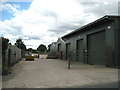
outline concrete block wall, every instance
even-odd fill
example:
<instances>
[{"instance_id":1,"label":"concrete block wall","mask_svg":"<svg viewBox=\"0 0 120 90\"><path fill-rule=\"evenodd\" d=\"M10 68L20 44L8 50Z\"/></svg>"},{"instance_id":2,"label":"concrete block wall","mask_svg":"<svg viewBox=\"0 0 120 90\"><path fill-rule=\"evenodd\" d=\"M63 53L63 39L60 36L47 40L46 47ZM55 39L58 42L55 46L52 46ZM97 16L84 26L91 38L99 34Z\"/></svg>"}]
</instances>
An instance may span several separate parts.
<instances>
[{"instance_id":1,"label":"concrete block wall","mask_svg":"<svg viewBox=\"0 0 120 90\"><path fill-rule=\"evenodd\" d=\"M16 46L8 45L8 49L6 51L6 58L5 62L8 66L8 60L10 60L10 64L13 65L17 62L21 60L21 49L17 48ZM9 49L10 51L10 59L9 56Z\"/></svg>"},{"instance_id":2,"label":"concrete block wall","mask_svg":"<svg viewBox=\"0 0 120 90\"><path fill-rule=\"evenodd\" d=\"M10 46L11 54L11 64L13 64L17 62L21 59L21 50L15 46Z\"/></svg>"}]
</instances>

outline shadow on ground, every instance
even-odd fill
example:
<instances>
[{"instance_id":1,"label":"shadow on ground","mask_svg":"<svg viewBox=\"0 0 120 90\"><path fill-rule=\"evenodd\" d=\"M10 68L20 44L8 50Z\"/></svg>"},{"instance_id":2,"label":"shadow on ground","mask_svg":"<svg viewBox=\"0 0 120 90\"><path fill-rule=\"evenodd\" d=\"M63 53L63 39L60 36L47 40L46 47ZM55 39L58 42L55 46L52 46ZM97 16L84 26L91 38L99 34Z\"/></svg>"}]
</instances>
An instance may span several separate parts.
<instances>
[{"instance_id":1,"label":"shadow on ground","mask_svg":"<svg viewBox=\"0 0 120 90\"><path fill-rule=\"evenodd\" d=\"M100 84L90 85L78 86L70 87L71 88L118 88L119 86L118 87L118 82L114 82L112 83L108 83ZM68 88L69 88L69 87L68 87Z\"/></svg>"}]
</instances>

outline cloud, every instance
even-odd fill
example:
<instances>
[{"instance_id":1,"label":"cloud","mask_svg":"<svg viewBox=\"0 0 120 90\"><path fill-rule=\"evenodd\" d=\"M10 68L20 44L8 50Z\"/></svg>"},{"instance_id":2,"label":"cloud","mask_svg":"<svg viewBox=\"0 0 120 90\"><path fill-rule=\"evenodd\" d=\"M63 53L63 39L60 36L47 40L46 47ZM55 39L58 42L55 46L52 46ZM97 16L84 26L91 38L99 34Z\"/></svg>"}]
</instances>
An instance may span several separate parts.
<instances>
[{"instance_id":1,"label":"cloud","mask_svg":"<svg viewBox=\"0 0 120 90\"><path fill-rule=\"evenodd\" d=\"M80 0L33 0L28 10L26 10L20 11L19 8L21 7L14 5L5 5L4 9L5 9L11 12L9 13L14 13L15 17L10 20L6 20L2 22L0 20L0 35L4 34L6 38L7 36L13 43L18 38L22 38L27 46L27 48L30 48L31 47L35 49L36 48L42 43L46 45L47 45L53 42L57 41L58 37L60 37L67 33L76 29L80 27L97 19L98 18L103 16L107 14L117 14L117 3L105 2L80 2Z\"/></svg>"},{"instance_id":2,"label":"cloud","mask_svg":"<svg viewBox=\"0 0 120 90\"><path fill-rule=\"evenodd\" d=\"M107 14L110 15L110 14L114 15L118 15L118 3L116 2L93 2L95 3L90 2L84 3L86 2L81 2L80 5L83 5L85 7L85 11L84 9L85 13L91 13L96 15L97 16L102 16Z\"/></svg>"},{"instance_id":3,"label":"cloud","mask_svg":"<svg viewBox=\"0 0 120 90\"><path fill-rule=\"evenodd\" d=\"M12 4L14 5L12 5L8 3L2 3L1 5L0 12L1 10L4 11L4 10L12 14L14 15L12 16L16 16L16 15L21 13L21 11L17 9L20 9L20 6L18 5Z\"/></svg>"}]
</instances>

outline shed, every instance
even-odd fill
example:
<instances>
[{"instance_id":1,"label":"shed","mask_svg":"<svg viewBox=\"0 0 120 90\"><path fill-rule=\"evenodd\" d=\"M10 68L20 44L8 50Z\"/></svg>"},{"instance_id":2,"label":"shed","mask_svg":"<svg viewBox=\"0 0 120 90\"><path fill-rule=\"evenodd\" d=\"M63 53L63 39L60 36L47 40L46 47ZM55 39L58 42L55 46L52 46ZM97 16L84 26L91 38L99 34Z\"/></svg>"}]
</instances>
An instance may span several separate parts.
<instances>
[{"instance_id":1,"label":"shed","mask_svg":"<svg viewBox=\"0 0 120 90\"><path fill-rule=\"evenodd\" d=\"M13 65L19 61L21 60L21 49L17 48L17 46L13 45L8 45L8 47L6 51L6 64L9 66Z\"/></svg>"},{"instance_id":2,"label":"shed","mask_svg":"<svg viewBox=\"0 0 120 90\"><path fill-rule=\"evenodd\" d=\"M65 42L62 38L58 38L57 42L56 43L57 52L59 60L60 59L66 59L65 55L66 51Z\"/></svg>"}]
</instances>

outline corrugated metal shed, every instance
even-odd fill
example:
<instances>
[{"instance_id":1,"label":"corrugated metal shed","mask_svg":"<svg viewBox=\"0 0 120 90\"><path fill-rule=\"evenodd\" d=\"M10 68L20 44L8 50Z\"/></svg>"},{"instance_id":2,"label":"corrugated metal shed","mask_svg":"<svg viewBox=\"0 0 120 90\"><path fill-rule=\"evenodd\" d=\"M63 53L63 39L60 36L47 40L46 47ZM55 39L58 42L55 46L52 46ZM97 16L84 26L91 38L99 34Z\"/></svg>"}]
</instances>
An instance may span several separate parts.
<instances>
[{"instance_id":1,"label":"corrugated metal shed","mask_svg":"<svg viewBox=\"0 0 120 90\"><path fill-rule=\"evenodd\" d=\"M120 33L120 29L119 25L120 21L119 22L120 16L115 16L107 15L95 21L77 29L74 31L67 34L63 36L59 39L58 39L57 43L57 50L59 54L61 50L63 52L65 52L61 54L65 57L61 59L69 59L73 61L78 61L83 63L92 64L104 65L107 66L114 67L118 66L118 62L120 57L119 58L120 48L120 42L119 44L120 37L119 39ZM64 43L62 42L63 40L64 42ZM58 49L59 47L61 48L59 49ZM59 46L60 44L61 46Z\"/></svg>"}]
</instances>

